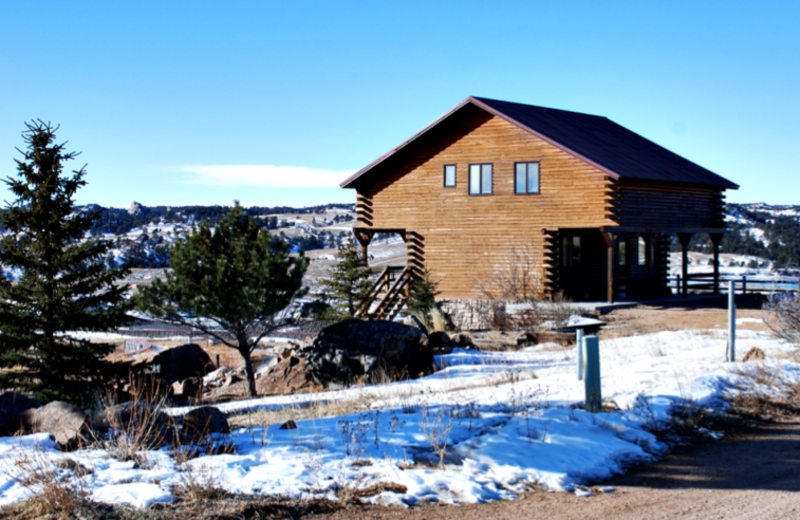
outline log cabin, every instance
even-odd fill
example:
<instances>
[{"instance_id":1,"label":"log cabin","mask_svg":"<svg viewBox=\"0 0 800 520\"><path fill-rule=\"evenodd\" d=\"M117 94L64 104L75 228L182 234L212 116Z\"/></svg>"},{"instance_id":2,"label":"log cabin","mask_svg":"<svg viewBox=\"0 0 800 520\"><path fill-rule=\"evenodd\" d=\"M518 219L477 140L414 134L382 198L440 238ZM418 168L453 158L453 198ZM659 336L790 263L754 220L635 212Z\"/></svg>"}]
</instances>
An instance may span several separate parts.
<instances>
[{"instance_id":1,"label":"log cabin","mask_svg":"<svg viewBox=\"0 0 800 520\"><path fill-rule=\"evenodd\" d=\"M724 229L724 190L739 186L604 117L470 96L415 135L345 180L340 187L357 191L357 220L354 232L367 257L369 243L376 233L399 233L407 243L407 264L402 277L419 277L427 270L441 292L440 297L447 300L480 299L493 291L506 299L520 300L563 293L577 301L650 297L668 294L668 255L673 235L681 242L683 254L683 295L687 290L687 244L694 233L708 233L713 244L714 290L719 288L719 245Z\"/></svg>"}]
</instances>

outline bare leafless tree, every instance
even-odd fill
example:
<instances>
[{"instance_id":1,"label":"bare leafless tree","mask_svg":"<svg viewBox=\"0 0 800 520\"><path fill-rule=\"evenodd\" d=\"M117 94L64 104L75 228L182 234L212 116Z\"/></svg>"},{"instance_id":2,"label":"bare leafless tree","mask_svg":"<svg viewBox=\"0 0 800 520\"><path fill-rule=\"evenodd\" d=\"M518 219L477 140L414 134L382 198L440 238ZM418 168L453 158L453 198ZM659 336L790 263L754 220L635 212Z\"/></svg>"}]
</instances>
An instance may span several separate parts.
<instances>
[{"instance_id":1,"label":"bare leafless tree","mask_svg":"<svg viewBox=\"0 0 800 520\"><path fill-rule=\"evenodd\" d=\"M781 298L771 298L764 307L765 315L764 321L773 332L777 336L791 343L800 344L800 294L788 294Z\"/></svg>"}]
</instances>

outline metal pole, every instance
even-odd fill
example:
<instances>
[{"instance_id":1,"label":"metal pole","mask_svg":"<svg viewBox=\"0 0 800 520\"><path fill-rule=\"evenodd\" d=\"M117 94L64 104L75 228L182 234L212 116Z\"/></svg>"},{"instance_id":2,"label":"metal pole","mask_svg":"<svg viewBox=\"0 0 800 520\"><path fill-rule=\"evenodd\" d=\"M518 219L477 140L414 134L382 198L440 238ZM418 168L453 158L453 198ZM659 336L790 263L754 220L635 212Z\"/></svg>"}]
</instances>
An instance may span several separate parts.
<instances>
[{"instance_id":1,"label":"metal pole","mask_svg":"<svg viewBox=\"0 0 800 520\"><path fill-rule=\"evenodd\" d=\"M586 361L585 384L585 409L593 414L602 411L601 378L600 371L599 340L597 336L587 336L583 338Z\"/></svg>"},{"instance_id":2,"label":"metal pole","mask_svg":"<svg viewBox=\"0 0 800 520\"><path fill-rule=\"evenodd\" d=\"M727 361L731 362L735 362L735 347L736 325L736 315L735 292L735 284L734 280L730 280L728 290L728 304L729 308L728 319L728 338Z\"/></svg>"},{"instance_id":3,"label":"metal pole","mask_svg":"<svg viewBox=\"0 0 800 520\"><path fill-rule=\"evenodd\" d=\"M583 344L584 332L582 328L578 328L576 331L576 347L577 351L576 355L577 361L577 379L580 381L584 379L584 373L583 350Z\"/></svg>"}]
</instances>

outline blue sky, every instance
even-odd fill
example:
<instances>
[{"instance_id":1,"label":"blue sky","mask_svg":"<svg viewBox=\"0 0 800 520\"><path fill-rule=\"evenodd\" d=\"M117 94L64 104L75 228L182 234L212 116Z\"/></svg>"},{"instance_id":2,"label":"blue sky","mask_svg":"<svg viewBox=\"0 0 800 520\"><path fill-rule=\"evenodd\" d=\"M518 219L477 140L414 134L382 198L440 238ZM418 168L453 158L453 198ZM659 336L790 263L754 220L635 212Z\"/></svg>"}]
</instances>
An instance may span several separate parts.
<instances>
[{"instance_id":1,"label":"blue sky","mask_svg":"<svg viewBox=\"0 0 800 520\"><path fill-rule=\"evenodd\" d=\"M79 193L78 202L123 207L135 200L146 205L229 204L238 199L244 205L297 205L354 201L354 192L335 187L351 172L365 166L470 95L603 115L743 186L727 195L734 202L800 203L800 97L797 90L800 77L800 2L629 1L491 2L460 1L270 2L59 2L0 0L0 175L13 175L24 122L37 117L62 125L58 136L88 164L88 186Z\"/></svg>"}]
</instances>

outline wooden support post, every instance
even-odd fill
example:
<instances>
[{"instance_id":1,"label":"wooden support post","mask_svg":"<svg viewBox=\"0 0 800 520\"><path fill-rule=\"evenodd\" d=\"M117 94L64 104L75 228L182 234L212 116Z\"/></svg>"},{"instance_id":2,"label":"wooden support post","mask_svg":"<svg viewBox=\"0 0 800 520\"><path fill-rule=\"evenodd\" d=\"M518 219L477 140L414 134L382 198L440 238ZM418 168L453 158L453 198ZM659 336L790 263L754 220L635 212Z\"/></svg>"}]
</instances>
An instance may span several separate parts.
<instances>
[{"instance_id":1,"label":"wooden support post","mask_svg":"<svg viewBox=\"0 0 800 520\"><path fill-rule=\"evenodd\" d=\"M693 234L691 233L678 233L678 237L681 244L682 260L682 283L681 294L683 298L686 298L688 294L688 246Z\"/></svg>"},{"instance_id":2,"label":"wooden support post","mask_svg":"<svg viewBox=\"0 0 800 520\"><path fill-rule=\"evenodd\" d=\"M723 234L721 233L713 233L709 235L711 239L713 247L713 294L718 296L719 292L720 273L719 266L719 248Z\"/></svg>"},{"instance_id":3,"label":"wooden support post","mask_svg":"<svg viewBox=\"0 0 800 520\"><path fill-rule=\"evenodd\" d=\"M368 246L374 236L375 231L354 228L353 231L355 237L362 247L362 253L365 264L368 265Z\"/></svg>"},{"instance_id":4,"label":"wooden support post","mask_svg":"<svg viewBox=\"0 0 800 520\"><path fill-rule=\"evenodd\" d=\"M620 237L620 233L611 232L601 229L601 233L606 244L607 248L607 299L608 303L614 303L614 264L613 260L614 254L614 249Z\"/></svg>"},{"instance_id":5,"label":"wooden support post","mask_svg":"<svg viewBox=\"0 0 800 520\"><path fill-rule=\"evenodd\" d=\"M654 291L653 266L655 255L655 245L657 234L650 232L644 234L643 237L645 241L645 252L646 274L647 278L646 285L646 298L651 299Z\"/></svg>"}]
</instances>

